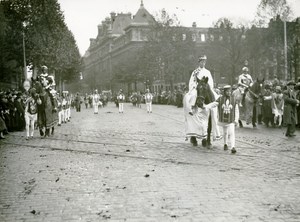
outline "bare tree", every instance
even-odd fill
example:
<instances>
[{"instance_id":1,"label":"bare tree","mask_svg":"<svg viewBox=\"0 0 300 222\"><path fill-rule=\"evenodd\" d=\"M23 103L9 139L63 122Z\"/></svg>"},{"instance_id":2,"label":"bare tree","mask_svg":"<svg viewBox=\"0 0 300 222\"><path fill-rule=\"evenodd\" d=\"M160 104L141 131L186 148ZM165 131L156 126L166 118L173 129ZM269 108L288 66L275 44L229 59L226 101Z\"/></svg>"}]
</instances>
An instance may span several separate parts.
<instances>
[{"instance_id":1,"label":"bare tree","mask_svg":"<svg viewBox=\"0 0 300 222\"><path fill-rule=\"evenodd\" d=\"M261 0L260 4L258 5L256 14L254 22L255 25L259 27L267 27L268 24L271 19L275 19L276 17L280 16L280 18L286 21L287 21L292 18L291 17L293 13L291 8L287 2L286 0Z\"/></svg>"}]
</instances>

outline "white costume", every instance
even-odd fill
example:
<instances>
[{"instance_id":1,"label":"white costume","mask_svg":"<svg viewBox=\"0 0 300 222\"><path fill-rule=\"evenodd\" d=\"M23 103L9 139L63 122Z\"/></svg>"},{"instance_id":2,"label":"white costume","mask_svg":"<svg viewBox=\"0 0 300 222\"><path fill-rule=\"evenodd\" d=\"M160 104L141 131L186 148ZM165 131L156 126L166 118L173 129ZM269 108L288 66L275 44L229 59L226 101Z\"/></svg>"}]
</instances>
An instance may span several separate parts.
<instances>
[{"instance_id":1,"label":"white costume","mask_svg":"<svg viewBox=\"0 0 300 222\"><path fill-rule=\"evenodd\" d=\"M117 98L119 103L119 113L123 113L124 111L124 107L125 95L122 93L120 93Z\"/></svg>"},{"instance_id":2,"label":"white costume","mask_svg":"<svg viewBox=\"0 0 300 222\"><path fill-rule=\"evenodd\" d=\"M25 114L26 130L26 138L33 137L34 131L34 125L37 120L37 104L35 100L31 97L30 97L26 100L25 104L26 104L25 110ZM30 130L31 128L31 132Z\"/></svg>"},{"instance_id":3,"label":"white costume","mask_svg":"<svg viewBox=\"0 0 300 222\"><path fill-rule=\"evenodd\" d=\"M64 114L63 103L63 99L59 97L57 100L58 110L58 126L62 126L61 125L64 120Z\"/></svg>"},{"instance_id":4,"label":"white costume","mask_svg":"<svg viewBox=\"0 0 300 222\"><path fill-rule=\"evenodd\" d=\"M272 100L271 104L272 108L272 112L274 115L274 125L276 125L278 118L278 126L281 126L282 122L283 111L284 109L284 105L283 92L282 94L281 89L279 85L278 87L277 85L276 90L280 90L278 91L273 93L272 96Z\"/></svg>"},{"instance_id":5,"label":"white costume","mask_svg":"<svg viewBox=\"0 0 300 222\"><path fill-rule=\"evenodd\" d=\"M243 95L246 88L247 90L247 88L252 86L253 82L253 80L250 74L246 73L248 72L248 68L246 67L242 68L243 72L239 77L238 82L238 84L241 90L241 92Z\"/></svg>"},{"instance_id":6,"label":"white costume","mask_svg":"<svg viewBox=\"0 0 300 222\"><path fill-rule=\"evenodd\" d=\"M195 105L196 100L197 96L197 89L196 91L197 83L197 79L201 79L204 77L208 77L208 83L214 95L215 99L215 100L219 98L219 96L214 90L214 81L212 77L211 72L204 67L203 68L199 67L198 68L194 70L191 76L189 83L189 91L187 96L190 104L191 104L191 107ZM220 133L219 126L217 125L218 119L218 114L217 107L215 107L210 109L212 124L213 139L219 139L222 137Z\"/></svg>"},{"instance_id":7,"label":"white costume","mask_svg":"<svg viewBox=\"0 0 300 222\"><path fill-rule=\"evenodd\" d=\"M213 90L214 88L214 82L211 74L209 70L207 70L204 66L203 68L199 67L198 68L194 70L190 78L189 85L189 90L188 94L190 98L190 100L189 100L192 105L195 105L196 100L197 96L197 88L196 90L197 84L197 79L201 79L204 77L208 77L208 83L214 94L216 100L219 97L217 93Z\"/></svg>"},{"instance_id":8,"label":"white costume","mask_svg":"<svg viewBox=\"0 0 300 222\"><path fill-rule=\"evenodd\" d=\"M190 101L189 103L190 95L186 93L183 99L184 114L185 120L185 130L186 138L195 137L201 139L202 139L206 138L207 134L208 120L208 111L209 110L205 109L198 108L194 114L195 115L189 115L190 109Z\"/></svg>"},{"instance_id":9,"label":"white costume","mask_svg":"<svg viewBox=\"0 0 300 222\"><path fill-rule=\"evenodd\" d=\"M147 93L145 95L145 101L147 108L147 113L152 113L152 102L153 96L148 90Z\"/></svg>"},{"instance_id":10,"label":"white costume","mask_svg":"<svg viewBox=\"0 0 300 222\"><path fill-rule=\"evenodd\" d=\"M96 92L94 95L93 93L92 100L94 110L94 114L98 114L99 107L100 101L100 95Z\"/></svg>"},{"instance_id":11,"label":"white costume","mask_svg":"<svg viewBox=\"0 0 300 222\"><path fill-rule=\"evenodd\" d=\"M235 124L238 123L239 115L239 108L233 95L232 96L230 90L228 95L225 94L222 96L217 100L218 104L218 108L219 120L218 125L222 126L223 128L224 142L224 149L227 150L228 148L229 140L230 142L230 148L232 153L236 153L235 146ZM225 86L224 85L224 89L230 89L229 85Z\"/></svg>"}]
</instances>

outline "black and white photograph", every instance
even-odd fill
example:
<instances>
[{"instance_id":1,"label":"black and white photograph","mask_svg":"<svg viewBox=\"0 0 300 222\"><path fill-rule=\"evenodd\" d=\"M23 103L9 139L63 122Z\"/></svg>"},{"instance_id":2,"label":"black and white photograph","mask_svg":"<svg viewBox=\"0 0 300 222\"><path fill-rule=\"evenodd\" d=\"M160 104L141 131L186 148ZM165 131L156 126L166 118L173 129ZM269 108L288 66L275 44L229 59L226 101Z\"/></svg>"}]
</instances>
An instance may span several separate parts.
<instances>
[{"instance_id":1,"label":"black and white photograph","mask_svg":"<svg viewBox=\"0 0 300 222\"><path fill-rule=\"evenodd\" d=\"M300 222L300 0L0 0L0 222L96 222L100 221L129 222Z\"/></svg>"}]
</instances>

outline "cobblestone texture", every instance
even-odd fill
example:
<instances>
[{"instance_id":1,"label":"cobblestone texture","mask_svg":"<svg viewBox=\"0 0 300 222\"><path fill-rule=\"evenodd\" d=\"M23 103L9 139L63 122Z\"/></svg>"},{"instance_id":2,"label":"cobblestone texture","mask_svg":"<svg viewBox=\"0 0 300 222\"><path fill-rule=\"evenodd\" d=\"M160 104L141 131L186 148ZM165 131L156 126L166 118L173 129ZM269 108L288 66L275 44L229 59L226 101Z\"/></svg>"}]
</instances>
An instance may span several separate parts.
<instances>
[{"instance_id":1,"label":"cobblestone texture","mask_svg":"<svg viewBox=\"0 0 300 222\"><path fill-rule=\"evenodd\" d=\"M294 138L284 138L284 129L266 128L260 124L256 130L249 126L236 129L237 144L237 154L233 155L223 150L223 141L214 141L212 150L200 146L194 147L184 139L183 110L172 106L155 105L153 114L147 114L145 106L141 109L125 104L125 114L119 114L117 109L112 103L101 109L98 115L93 114L92 109L83 109L80 113L72 112L71 122L56 128L55 135L41 140L36 130L34 139L26 141L24 132L11 133L6 139L0 141L0 221L144 221L234 221L279 221L300 221L300 178L299 151L300 133Z\"/></svg>"}]
</instances>

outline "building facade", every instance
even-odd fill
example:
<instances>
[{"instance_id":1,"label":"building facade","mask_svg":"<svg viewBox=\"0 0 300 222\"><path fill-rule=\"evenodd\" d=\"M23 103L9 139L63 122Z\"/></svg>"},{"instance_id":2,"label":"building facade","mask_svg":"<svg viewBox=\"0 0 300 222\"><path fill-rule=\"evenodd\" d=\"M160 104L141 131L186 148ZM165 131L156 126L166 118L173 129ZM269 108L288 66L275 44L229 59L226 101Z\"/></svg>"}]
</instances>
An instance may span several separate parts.
<instances>
[{"instance_id":1,"label":"building facade","mask_svg":"<svg viewBox=\"0 0 300 222\"><path fill-rule=\"evenodd\" d=\"M101 90L111 90L115 91L121 88L128 87L116 80L114 74L118 71L118 67L126 57L135 54L136 51L146 43L147 39L147 32L155 21L151 14L145 9L143 3L141 3L140 7L136 14L132 17L131 13L121 13L117 14L113 12L110 14L110 18L106 18L98 28L98 36L94 39L90 39L90 46L83 58L84 66L83 73L85 80L85 82L93 88ZM121 68L118 72L122 72Z\"/></svg>"},{"instance_id":2,"label":"building facade","mask_svg":"<svg viewBox=\"0 0 300 222\"><path fill-rule=\"evenodd\" d=\"M116 13L112 12L98 27L98 33L96 38L90 39L90 45L83 58L83 79L88 90L96 89L101 90L111 90L115 92L122 88L125 92L138 91L145 91L146 88L151 88L152 92L172 91L173 89L185 87L189 79L190 72L197 66L197 61L194 57L195 63L186 74L172 76L172 80L166 78L167 74L165 72L167 64L158 58L157 63L157 73L153 73L152 79L147 78L137 70L132 70L131 81L125 80L132 64L128 64L128 58L132 57L131 62L134 63L134 56L137 56L140 49L150 42L148 38L152 28L156 23L155 19L147 10L141 1L140 7L134 16L130 13ZM263 53L259 54L254 52L252 56L249 52L241 52L242 56L238 57L239 63L235 64L236 68L235 71L225 69L229 65L225 62L232 59L227 55L223 55L219 49L214 52L209 48L211 45L216 46L220 45L215 41L227 41L222 38L222 33L219 35L212 35L214 28L202 28L193 23L191 27L187 27L189 34L197 49L197 54L206 53L209 57L207 65L213 76L216 83L223 84L233 84L237 82L237 78L243 65L245 60L249 59L249 65L250 71L253 76L267 79L272 79L276 75L283 78L281 73L283 72L282 62L277 59L271 51L266 49ZM299 70L299 36L294 34L293 41L296 49L293 53L293 59L288 59L288 65L289 79L300 77ZM299 18L288 25L296 27L293 32L299 32ZM242 41L247 42L247 35L243 35ZM182 34L183 41L187 38L186 34ZM223 64L220 64L220 60L224 60ZM270 60L268 54L272 55ZM264 32L268 30L259 30ZM260 47L262 50L265 46ZM292 55L289 50L289 55ZM279 48L283 46L279 45Z\"/></svg>"},{"instance_id":3,"label":"building facade","mask_svg":"<svg viewBox=\"0 0 300 222\"><path fill-rule=\"evenodd\" d=\"M156 91L171 90L170 83L164 80L163 75L160 75L161 78L153 80L149 85L149 80L139 74L136 75L136 80L134 84L129 85L117 79L122 73L122 67L124 60L130 56L135 55L140 48L147 44L149 32L156 22L152 15L147 10L141 1L140 7L135 15L120 13L117 14L113 12L98 26L98 33L96 38L90 38L90 45L83 58L83 74L85 85L94 89L103 90L111 90L115 92L122 88L127 92L136 90L139 91L143 91L150 86L152 91ZM198 47L200 47L205 43L207 36L208 28L202 28L196 27L196 23L189 29L193 32L192 39L196 42ZM174 83L173 87L181 87L185 85L186 81L181 80ZM163 64L161 64L161 68L163 69Z\"/></svg>"}]
</instances>

